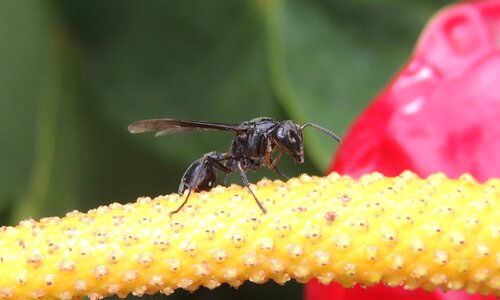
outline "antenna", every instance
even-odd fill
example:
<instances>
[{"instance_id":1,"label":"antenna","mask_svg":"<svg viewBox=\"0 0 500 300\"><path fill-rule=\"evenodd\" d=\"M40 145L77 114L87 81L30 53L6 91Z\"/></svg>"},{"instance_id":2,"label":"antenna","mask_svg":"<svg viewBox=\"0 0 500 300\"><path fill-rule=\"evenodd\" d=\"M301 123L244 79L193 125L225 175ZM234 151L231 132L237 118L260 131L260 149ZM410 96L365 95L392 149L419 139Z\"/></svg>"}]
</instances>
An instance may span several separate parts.
<instances>
[{"instance_id":1,"label":"antenna","mask_svg":"<svg viewBox=\"0 0 500 300\"><path fill-rule=\"evenodd\" d=\"M337 141L337 142L341 143L342 141L340 137L334 133L318 125L308 122L307 122L300 127L301 132L305 127L310 126L319 130L328 135Z\"/></svg>"}]
</instances>

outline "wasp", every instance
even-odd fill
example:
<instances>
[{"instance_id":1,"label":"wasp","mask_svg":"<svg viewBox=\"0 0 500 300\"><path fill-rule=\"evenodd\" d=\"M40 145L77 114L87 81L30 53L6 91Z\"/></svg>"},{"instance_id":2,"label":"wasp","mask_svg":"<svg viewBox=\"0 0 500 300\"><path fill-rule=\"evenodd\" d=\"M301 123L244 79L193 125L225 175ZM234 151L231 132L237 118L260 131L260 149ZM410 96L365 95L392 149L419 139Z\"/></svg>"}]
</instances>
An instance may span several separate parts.
<instances>
[{"instance_id":1,"label":"wasp","mask_svg":"<svg viewBox=\"0 0 500 300\"><path fill-rule=\"evenodd\" d=\"M264 166L273 170L282 178L289 179L278 169L278 164L283 154L291 156L296 163L304 163L304 141L302 131L308 126L318 129L340 143L340 137L328 130L318 125L309 122L301 125L291 120L278 121L268 117L261 117L237 124L231 124L201 121L194 121L178 119L151 119L139 121L127 126L130 133L156 132L156 136L160 136L189 131L229 131L234 132L235 136L232 141L228 152L223 153L214 151L207 153L190 165L183 175L178 191L181 195L188 189L186 197L181 205L169 214L172 215L180 211L188 201L192 191L208 191L215 186L217 170L223 172L223 184L227 185L227 176L234 172L239 172L245 186L252 195L256 203L265 215L267 211L251 188L246 174L249 170L254 171ZM277 151L277 155L272 159L272 155Z\"/></svg>"}]
</instances>

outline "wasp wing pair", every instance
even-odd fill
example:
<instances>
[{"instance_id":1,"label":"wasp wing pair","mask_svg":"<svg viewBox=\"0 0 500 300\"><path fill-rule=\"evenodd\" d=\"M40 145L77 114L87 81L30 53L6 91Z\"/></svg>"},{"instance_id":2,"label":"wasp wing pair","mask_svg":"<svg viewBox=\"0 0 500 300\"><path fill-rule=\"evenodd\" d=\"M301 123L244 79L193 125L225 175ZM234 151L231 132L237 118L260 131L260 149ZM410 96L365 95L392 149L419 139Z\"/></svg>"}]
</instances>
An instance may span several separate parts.
<instances>
[{"instance_id":1,"label":"wasp wing pair","mask_svg":"<svg viewBox=\"0 0 500 300\"><path fill-rule=\"evenodd\" d=\"M231 131L238 132L247 130L247 128L237 124L229 124L212 122L183 120L179 119L167 119L151 119L138 121L128 126L128 129L130 133L156 132L155 136L160 136L173 134L188 131Z\"/></svg>"}]
</instances>

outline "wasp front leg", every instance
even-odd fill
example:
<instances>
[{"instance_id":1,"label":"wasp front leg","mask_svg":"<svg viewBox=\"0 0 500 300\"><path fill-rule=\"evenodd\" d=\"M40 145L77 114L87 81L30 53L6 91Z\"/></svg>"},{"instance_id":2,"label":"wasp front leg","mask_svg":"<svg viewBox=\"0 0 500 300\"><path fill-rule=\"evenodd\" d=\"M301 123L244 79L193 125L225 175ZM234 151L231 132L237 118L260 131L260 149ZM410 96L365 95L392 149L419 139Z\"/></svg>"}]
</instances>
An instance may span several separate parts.
<instances>
[{"instance_id":1,"label":"wasp front leg","mask_svg":"<svg viewBox=\"0 0 500 300\"><path fill-rule=\"evenodd\" d=\"M271 154L269 152L269 156L265 156L260 159L255 165L255 170L259 168L265 161L266 163L266 167L270 168L271 169L280 177L287 180L290 178L286 175L279 169L278 164L282 156L283 152L283 151L280 150L276 158L274 159L270 158ZM269 160L269 163L267 163L267 160Z\"/></svg>"},{"instance_id":2,"label":"wasp front leg","mask_svg":"<svg viewBox=\"0 0 500 300\"><path fill-rule=\"evenodd\" d=\"M266 146L265 159L265 163L266 167L270 168L272 162L271 155L274 151L274 149L273 145L267 135L265 137L266 142L267 140Z\"/></svg>"},{"instance_id":3,"label":"wasp front leg","mask_svg":"<svg viewBox=\"0 0 500 300\"><path fill-rule=\"evenodd\" d=\"M276 158L273 160L271 162L270 168L279 176L284 179L288 180L289 178L288 176L283 173L282 172L279 168L278 166L278 162L279 162L283 153L283 151L279 151L279 152Z\"/></svg>"}]
</instances>

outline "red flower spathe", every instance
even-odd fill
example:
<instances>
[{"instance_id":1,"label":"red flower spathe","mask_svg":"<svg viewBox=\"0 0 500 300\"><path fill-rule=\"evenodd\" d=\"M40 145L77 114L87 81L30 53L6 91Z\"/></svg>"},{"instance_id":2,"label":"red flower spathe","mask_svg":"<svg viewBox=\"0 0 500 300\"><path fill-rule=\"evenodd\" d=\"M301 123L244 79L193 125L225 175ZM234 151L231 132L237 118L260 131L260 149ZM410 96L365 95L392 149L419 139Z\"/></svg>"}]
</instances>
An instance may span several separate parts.
<instances>
[{"instance_id":1,"label":"red flower spathe","mask_svg":"<svg viewBox=\"0 0 500 300\"><path fill-rule=\"evenodd\" d=\"M452 178L468 172L480 182L492 177L500 177L500 0L484 0L457 4L439 13L426 27L409 62L352 126L341 145L330 170L357 177L369 172L376 171L394 177L405 170L411 170L423 177L435 172L443 172ZM336 284L325 286L313 280L306 288L306 300L345 299L458 299L485 299L478 295L470 295L465 292L446 292L441 291L427 292L422 290L408 291L403 288L391 288L380 285L366 289L358 286L347 290ZM487 298L494 299L494 295Z\"/></svg>"}]
</instances>

